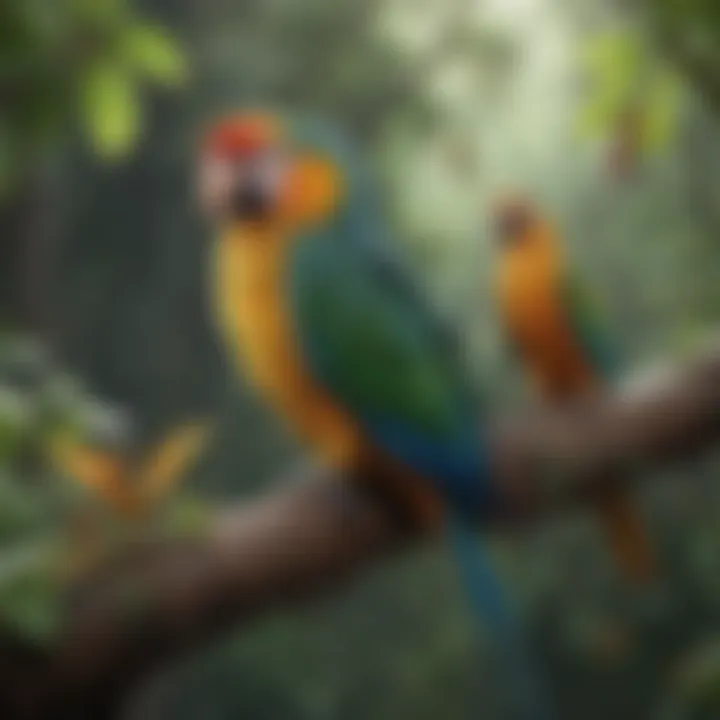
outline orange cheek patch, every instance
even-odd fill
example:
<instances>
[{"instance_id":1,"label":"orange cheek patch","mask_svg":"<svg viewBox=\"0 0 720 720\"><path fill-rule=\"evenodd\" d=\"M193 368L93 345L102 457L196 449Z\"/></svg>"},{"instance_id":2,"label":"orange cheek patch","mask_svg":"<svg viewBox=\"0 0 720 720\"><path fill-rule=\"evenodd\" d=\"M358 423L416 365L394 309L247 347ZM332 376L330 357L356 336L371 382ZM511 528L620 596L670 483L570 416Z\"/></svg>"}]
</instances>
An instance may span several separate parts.
<instances>
[{"instance_id":1,"label":"orange cheek patch","mask_svg":"<svg viewBox=\"0 0 720 720\"><path fill-rule=\"evenodd\" d=\"M291 222L302 224L310 224L324 220L334 211L340 200L343 190L339 172L329 161L310 157L301 157L294 161L288 180L284 203L284 215Z\"/></svg>"}]
</instances>

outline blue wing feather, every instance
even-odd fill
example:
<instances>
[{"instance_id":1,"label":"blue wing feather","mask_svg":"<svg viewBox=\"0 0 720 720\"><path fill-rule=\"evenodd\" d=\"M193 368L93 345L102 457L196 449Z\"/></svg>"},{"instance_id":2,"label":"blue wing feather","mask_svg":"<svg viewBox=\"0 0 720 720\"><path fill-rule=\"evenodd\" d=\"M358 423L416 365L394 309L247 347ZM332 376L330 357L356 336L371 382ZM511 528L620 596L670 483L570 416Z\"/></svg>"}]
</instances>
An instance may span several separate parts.
<instances>
[{"instance_id":1,"label":"blue wing feather","mask_svg":"<svg viewBox=\"0 0 720 720\"><path fill-rule=\"evenodd\" d=\"M297 241L291 266L292 308L297 335L304 357L315 379L360 420L369 438L387 453L442 486L438 489L458 506L476 510L479 504L488 500L489 490L486 453L481 441L474 391L454 348L450 333L425 303L422 293L414 286L398 262L374 245L359 246L336 236L319 234Z\"/></svg>"},{"instance_id":2,"label":"blue wing feather","mask_svg":"<svg viewBox=\"0 0 720 720\"><path fill-rule=\"evenodd\" d=\"M482 546L476 543L467 515L489 510L496 501L487 453L477 415L476 394L457 355L457 347L447 328L437 319L396 258L385 251L377 241L385 236L380 226L373 224L371 208L348 208L334 226L296 240L288 266L291 313L298 343L305 363L318 385L324 388L357 419L372 442L434 484L450 508L448 519L456 552L474 609L493 635L515 685L511 693L518 716L528 720L545 720L551 716L540 696L522 635Z\"/></svg>"}]
</instances>

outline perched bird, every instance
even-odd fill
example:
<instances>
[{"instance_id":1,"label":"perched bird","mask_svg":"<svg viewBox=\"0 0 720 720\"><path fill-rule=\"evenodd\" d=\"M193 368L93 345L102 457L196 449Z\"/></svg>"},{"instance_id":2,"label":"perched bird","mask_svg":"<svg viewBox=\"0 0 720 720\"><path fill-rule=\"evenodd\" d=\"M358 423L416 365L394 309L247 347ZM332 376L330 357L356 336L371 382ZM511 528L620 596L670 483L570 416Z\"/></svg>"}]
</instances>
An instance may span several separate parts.
<instances>
[{"instance_id":1,"label":"perched bird","mask_svg":"<svg viewBox=\"0 0 720 720\"><path fill-rule=\"evenodd\" d=\"M214 283L219 329L233 357L275 408L321 457L341 470L374 469L365 476L381 476L390 495L409 506L416 520L446 523L456 548L469 594L513 673L512 697L520 717L546 717L516 621L470 526L471 516L491 511L502 501L492 481L488 453L472 385L453 348L449 333L411 282L394 249L368 174L344 141L316 122L267 113L242 113L219 121L206 135L200 155L199 190L201 203L220 228L214 258Z\"/></svg>"},{"instance_id":2,"label":"perched bird","mask_svg":"<svg viewBox=\"0 0 720 720\"><path fill-rule=\"evenodd\" d=\"M541 396L549 402L557 404L580 399L606 390L618 368L618 356L602 320L587 293L571 274L556 229L528 202L518 197L501 202L494 212L494 230L499 247L496 292L500 314L510 345L535 381ZM627 579L637 582L649 580L653 573L654 561L650 543L641 519L626 491L608 481L608 491L598 498L601 518L616 563Z\"/></svg>"}]
</instances>

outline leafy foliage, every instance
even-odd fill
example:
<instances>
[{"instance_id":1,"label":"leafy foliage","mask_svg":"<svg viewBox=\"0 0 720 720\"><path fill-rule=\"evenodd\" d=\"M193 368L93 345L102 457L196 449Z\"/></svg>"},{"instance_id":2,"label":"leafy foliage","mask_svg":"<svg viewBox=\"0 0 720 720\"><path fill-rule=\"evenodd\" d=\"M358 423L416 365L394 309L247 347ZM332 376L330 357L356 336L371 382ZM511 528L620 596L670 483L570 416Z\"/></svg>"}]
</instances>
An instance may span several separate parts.
<instances>
[{"instance_id":1,"label":"leafy foliage","mask_svg":"<svg viewBox=\"0 0 720 720\"><path fill-rule=\"evenodd\" d=\"M0 189L5 188L43 155L58 139L69 123L81 118L92 146L102 157L117 158L131 149L138 135L141 87L149 83L173 87L186 78L185 60L174 40L162 29L142 19L125 0L59 0L49 3L44 0L11 0L0 7L0 88L4 109L0 132Z\"/></svg>"},{"instance_id":2,"label":"leafy foliage","mask_svg":"<svg viewBox=\"0 0 720 720\"><path fill-rule=\"evenodd\" d=\"M259 490L297 457L297 448L248 389L231 383L207 310L206 234L189 197L195 136L205 117L247 102L310 107L357 135L381 170L399 234L443 310L458 322L491 404L504 408L529 402L520 376L502 353L489 292L495 251L485 211L508 184L529 191L562 228L569 253L593 290L603 295L628 364L682 352L707 335L720 313L718 246L720 165L717 118L692 95L717 77L718 9L715 0L647 2L636 13L629 30L617 32L619 11L604 0L470 3L334 0L206 0L201 3L144 0L142 16L125 1L13 0L0 9L0 93L19 93L0 118L0 169L11 179L81 127L103 157L122 157L135 142L138 152L109 174L75 149L61 172L65 234L57 255L53 296L61 322L56 334L62 355L93 391L130 408L140 444L147 447L190 414L217 415L218 440L186 484L204 497L227 504ZM667 588L647 605L618 586L592 523L575 517L495 543L498 558L526 615L566 716L592 719L660 717L670 707L678 717L713 717L718 662L708 631L720 622L717 460L712 460L668 484L656 476L642 496L667 576ZM247 717L284 720L468 717L475 705L490 719L493 691L486 655L479 653L452 569L440 549L385 567L332 600L224 642L171 675L152 693L158 718ZM87 391L65 391L66 403L31 400L3 366L0 379L0 614L36 637L52 632L59 587L55 579L71 558L53 554L76 510L89 506L85 493L38 463L36 451L50 427L85 428L95 435L102 424ZM634 116L633 147L644 159L633 185L619 187L599 171L593 143L623 136L627 115ZM143 90L156 83L173 87L191 74L172 39L144 14L160 18L182 38L198 84L147 111ZM202 508L180 502L181 524L202 527ZM588 80L581 98L576 95L578 75ZM573 23L582 11L594 20Z\"/></svg>"},{"instance_id":3,"label":"leafy foliage","mask_svg":"<svg viewBox=\"0 0 720 720\"><path fill-rule=\"evenodd\" d=\"M578 128L581 137L592 139L614 137L619 142L631 144L633 151L640 155L666 150L673 139L678 127L680 107L680 86L677 74L666 61L656 55L634 34L627 32L616 32L594 38L586 44L581 60L581 68L588 86L587 99L579 113Z\"/></svg>"}]
</instances>

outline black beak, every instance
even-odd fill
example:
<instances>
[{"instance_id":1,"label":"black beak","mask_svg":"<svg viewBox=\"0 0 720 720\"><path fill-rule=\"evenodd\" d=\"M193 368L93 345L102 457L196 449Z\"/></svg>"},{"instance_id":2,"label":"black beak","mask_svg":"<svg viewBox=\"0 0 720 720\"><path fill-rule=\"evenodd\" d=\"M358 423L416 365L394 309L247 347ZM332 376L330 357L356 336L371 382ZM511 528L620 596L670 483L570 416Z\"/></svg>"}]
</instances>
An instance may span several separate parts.
<instances>
[{"instance_id":1,"label":"black beak","mask_svg":"<svg viewBox=\"0 0 720 720\"><path fill-rule=\"evenodd\" d=\"M495 222L495 235L499 245L510 248L517 244L523 237L531 224L530 218L525 212L518 210L503 213Z\"/></svg>"},{"instance_id":2,"label":"black beak","mask_svg":"<svg viewBox=\"0 0 720 720\"><path fill-rule=\"evenodd\" d=\"M255 180L250 179L240 182L234 193L233 198L232 206L234 214L241 219L253 221L259 221L267 217L270 213L272 209L272 199L266 189L262 184Z\"/></svg>"}]
</instances>

